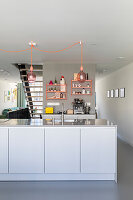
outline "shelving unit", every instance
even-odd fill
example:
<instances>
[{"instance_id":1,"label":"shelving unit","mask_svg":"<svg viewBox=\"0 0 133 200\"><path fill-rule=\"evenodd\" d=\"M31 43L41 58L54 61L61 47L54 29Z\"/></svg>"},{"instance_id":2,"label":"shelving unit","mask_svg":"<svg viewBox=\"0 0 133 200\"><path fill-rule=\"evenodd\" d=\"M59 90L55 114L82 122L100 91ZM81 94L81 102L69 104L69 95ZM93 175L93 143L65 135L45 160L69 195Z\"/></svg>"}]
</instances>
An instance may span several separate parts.
<instances>
[{"instance_id":1,"label":"shelving unit","mask_svg":"<svg viewBox=\"0 0 133 200\"><path fill-rule=\"evenodd\" d=\"M51 84L53 85L49 84L46 84L46 100L56 100L54 99L63 100L67 100L67 86L65 83L64 85L60 84ZM51 93L52 95L54 93L56 97L56 93L59 93L57 94L62 93L63 93L64 98L63 96L63 98L55 97L51 96L53 97L51 97L47 95ZM60 91L60 86L64 86L65 87L65 91ZM52 88L54 89L51 91L49 91L50 86ZM55 89L52 87L56 87L57 90L53 90Z\"/></svg>"},{"instance_id":2,"label":"shelving unit","mask_svg":"<svg viewBox=\"0 0 133 200\"><path fill-rule=\"evenodd\" d=\"M71 80L71 95L92 95L92 80L85 80L85 82L81 83L76 80ZM86 91L86 93L84 94L82 94L82 90L80 90L84 88ZM87 82L89 85L90 86L87 86ZM88 94L87 91L90 91ZM75 94L74 92L75 90ZM79 86L80 85L82 86Z\"/></svg>"}]
</instances>

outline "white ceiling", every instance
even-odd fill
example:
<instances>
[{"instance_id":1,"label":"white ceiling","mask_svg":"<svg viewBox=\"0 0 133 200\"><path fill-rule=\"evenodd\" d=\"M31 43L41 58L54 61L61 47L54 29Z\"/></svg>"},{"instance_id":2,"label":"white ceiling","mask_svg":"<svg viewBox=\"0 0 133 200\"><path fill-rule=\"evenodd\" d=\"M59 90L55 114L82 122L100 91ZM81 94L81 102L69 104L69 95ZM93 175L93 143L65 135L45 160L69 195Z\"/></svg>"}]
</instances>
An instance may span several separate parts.
<instances>
[{"instance_id":1,"label":"white ceiling","mask_svg":"<svg viewBox=\"0 0 133 200\"><path fill-rule=\"evenodd\" d=\"M121 67L133 61L133 0L20 0L0 0L0 49L11 50L19 50L28 48L28 42L32 40L35 41L40 49L49 50L56 50L61 49L81 40L83 41L84 45L83 54L84 52L84 62L97 64L97 70L101 73L108 73ZM45 61L77 63L80 62L80 46L78 45L67 51L54 54L41 53L34 50L33 55L33 63L44 63ZM30 52L16 53L6 53L0 51L0 69L5 68L9 73L8 78L14 81L19 79L18 72L11 63L30 63ZM0 79L2 79L4 73L0 72ZM126 57L123 59L117 59L121 56Z\"/></svg>"}]
</instances>

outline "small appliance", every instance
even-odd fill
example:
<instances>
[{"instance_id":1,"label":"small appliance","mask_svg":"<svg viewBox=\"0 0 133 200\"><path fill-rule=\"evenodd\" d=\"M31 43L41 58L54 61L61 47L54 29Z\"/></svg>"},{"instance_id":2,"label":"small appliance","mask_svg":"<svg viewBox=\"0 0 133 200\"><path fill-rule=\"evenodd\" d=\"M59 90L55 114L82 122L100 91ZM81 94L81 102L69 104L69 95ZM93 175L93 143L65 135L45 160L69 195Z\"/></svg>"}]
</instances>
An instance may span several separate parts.
<instances>
[{"instance_id":1,"label":"small appliance","mask_svg":"<svg viewBox=\"0 0 133 200\"><path fill-rule=\"evenodd\" d=\"M84 112L85 107L83 99L81 99L75 98L73 104L74 115L75 114L84 114L85 110Z\"/></svg>"}]
</instances>

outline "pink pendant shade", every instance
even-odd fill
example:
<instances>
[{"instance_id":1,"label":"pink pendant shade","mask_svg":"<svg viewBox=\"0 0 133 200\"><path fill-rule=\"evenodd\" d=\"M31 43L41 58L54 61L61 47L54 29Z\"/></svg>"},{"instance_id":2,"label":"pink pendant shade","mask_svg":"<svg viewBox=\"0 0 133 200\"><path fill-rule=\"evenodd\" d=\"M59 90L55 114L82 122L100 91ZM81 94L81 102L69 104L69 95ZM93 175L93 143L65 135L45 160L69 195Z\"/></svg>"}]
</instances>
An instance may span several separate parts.
<instances>
[{"instance_id":1,"label":"pink pendant shade","mask_svg":"<svg viewBox=\"0 0 133 200\"><path fill-rule=\"evenodd\" d=\"M86 75L83 71L83 64L82 66L83 58L83 45L81 41L81 64L80 71L77 76L77 80L80 82L85 82L86 78Z\"/></svg>"},{"instance_id":2,"label":"pink pendant shade","mask_svg":"<svg viewBox=\"0 0 133 200\"><path fill-rule=\"evenodd\" d=\"M36 75L32 72L34 71L30 71L27 75L28 81L30 83L34 83L36 80Z\"/></svg>"},{"instance_id":3,"label":"pink pendant shade","mask_svg":"<svg viewBox=\"0 0 133 200\"><path fill-rule=\"evenodd\" d=\"M83 71L82 69L81 71L82 67L81 65L80 71L77 76L77 80L80 82L85 82L86 78L86 75Z\"/></svg>"}]
</instances>

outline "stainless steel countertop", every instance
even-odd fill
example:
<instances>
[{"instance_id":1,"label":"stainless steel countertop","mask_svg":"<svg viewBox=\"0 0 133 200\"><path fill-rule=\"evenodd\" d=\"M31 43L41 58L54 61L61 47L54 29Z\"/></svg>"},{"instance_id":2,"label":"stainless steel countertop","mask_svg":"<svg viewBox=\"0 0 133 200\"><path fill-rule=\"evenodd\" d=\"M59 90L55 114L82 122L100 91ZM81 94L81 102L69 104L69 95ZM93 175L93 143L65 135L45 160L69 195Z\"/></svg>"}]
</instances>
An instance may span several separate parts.
<instances>
[{"instance_id":1,"label":"stainless steel countertop","mask_svg":"<svg viewBox=\"0 0 133 200\"><path fill-rule=\"evenodd\" d=\"M56 120L55 119L54 124L52 120L34 119L16 119L4 120L0 119L0 127L113 127L117 126L107 120L103 119L93 119L87 120L89 119L77 120L65 120L62 126L62 122L60 120Z\"/></svg>"}]
</instances>

